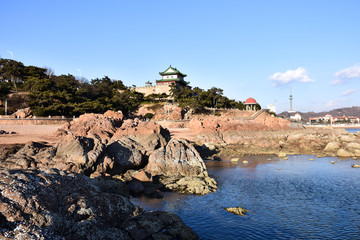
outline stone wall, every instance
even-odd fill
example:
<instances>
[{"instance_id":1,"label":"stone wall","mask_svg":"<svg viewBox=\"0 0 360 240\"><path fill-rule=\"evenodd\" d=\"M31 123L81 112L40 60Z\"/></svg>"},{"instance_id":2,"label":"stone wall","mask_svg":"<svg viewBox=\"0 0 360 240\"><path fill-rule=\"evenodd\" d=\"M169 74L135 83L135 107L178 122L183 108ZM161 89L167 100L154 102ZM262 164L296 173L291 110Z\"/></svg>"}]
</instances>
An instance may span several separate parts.
<instances>
[{"instance_id":1,"label":"stone wall","mask_svg":"<svg viewBox=\"0 0 360 240\"><path fill-rule=\"evenodd\" d=\"M142 93L146 96L150 95L151 94L160 94L165 93L169 95L170 93L170 86L168 85L160 85L162 86L157 85L159 86L149 86L139 87L131 88L134 90L138 92Z\"/></svg>"}]
</instances>

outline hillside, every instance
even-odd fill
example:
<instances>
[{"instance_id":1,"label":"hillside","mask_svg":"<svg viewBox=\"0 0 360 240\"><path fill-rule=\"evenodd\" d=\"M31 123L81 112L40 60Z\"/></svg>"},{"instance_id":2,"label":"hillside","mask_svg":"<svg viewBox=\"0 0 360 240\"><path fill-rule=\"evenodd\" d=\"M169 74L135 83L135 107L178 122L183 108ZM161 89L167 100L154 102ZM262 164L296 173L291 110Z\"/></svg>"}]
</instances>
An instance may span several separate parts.
<instances>
[{"instance_id":1,"label":"hillside","mask_svg":"<svg viewBox=\"0 0 360 240\"><path fill-rule=\"evenodd\" d=\"M316 117L323 116L327 114L331 114L333 116L349 116L360 117L360 106L352 106L354 107L340 108L329 111L319 112L318 113L312 112L297 112L302 115L302 119L308 120L311 117ZM296 113L281 112L283 113L277 114L281 117L283 117L287 118L290 116L292 116Z\"/></svg>"}]
</instances>

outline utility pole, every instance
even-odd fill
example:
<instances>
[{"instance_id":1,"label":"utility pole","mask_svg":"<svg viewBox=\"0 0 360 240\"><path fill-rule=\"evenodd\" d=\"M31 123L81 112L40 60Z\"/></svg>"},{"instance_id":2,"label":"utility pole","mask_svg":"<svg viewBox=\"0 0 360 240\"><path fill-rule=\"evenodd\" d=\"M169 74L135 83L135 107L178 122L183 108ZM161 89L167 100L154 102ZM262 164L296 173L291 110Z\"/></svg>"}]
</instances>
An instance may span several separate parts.
<instances>
[{"instance_id":1,"label":"utility pole","mask_svg":"<svg viewBox=\"0 0 360 240\"><path fill-rule=\"evenodd\" d=\"M7 98L5 98L5 115L7 115Z\"/></svg>"}]
</instances>

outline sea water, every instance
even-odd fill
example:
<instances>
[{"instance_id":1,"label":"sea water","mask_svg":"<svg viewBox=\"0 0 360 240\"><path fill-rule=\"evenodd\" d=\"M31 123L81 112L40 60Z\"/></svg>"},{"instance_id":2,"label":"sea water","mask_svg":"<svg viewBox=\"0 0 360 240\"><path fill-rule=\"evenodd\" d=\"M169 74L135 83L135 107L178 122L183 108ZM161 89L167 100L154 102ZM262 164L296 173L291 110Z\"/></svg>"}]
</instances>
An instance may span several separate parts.
<instances>
[{"instance_id":1,"label":"sea water","mask_svg":"<svg viewBox=\"0 0 360 240\"><path fill-rule=\"evenodd\" d=\"M252 156L240 158L240 162L234 163L229 160L219 161L207 161L208 173L218 181L218 191L204 196L186 195L174 193L166 193L164 199L133 199L134 203L142 206L147 210L161 210L178 214L183 220L188 225L199 235L200 239L356 239L360 239L360 169L350 167L355 163L359 164L360 160L344 159L340 161L336 158L317 158L313 156L301 155L294 155L285 160L276 157L262 156ZM225 207L240 207L250 210L243 216L238 216L224 210ZM243 159L249 163L242 163Z\"/></svg>"}]
</instances>

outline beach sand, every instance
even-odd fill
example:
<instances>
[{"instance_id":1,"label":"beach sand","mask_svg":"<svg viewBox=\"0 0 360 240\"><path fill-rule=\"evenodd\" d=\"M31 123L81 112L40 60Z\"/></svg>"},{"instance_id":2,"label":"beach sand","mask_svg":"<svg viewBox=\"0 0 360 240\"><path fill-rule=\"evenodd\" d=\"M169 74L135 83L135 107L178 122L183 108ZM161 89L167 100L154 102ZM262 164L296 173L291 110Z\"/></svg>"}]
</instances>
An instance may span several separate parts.
<instances>
[{"instance_id":1,"label":"beach sand","mask_svg":"<svg viewBox=\"0 0 360 240\"><path fill-rule=\"evenodd\" d=\"M17 134L4 134L0 135L0 144L25 144L31 141L39 142L43 142L48 144L53 145L59 141L60 137L54 136L56 130L63 125L22 125L8 124L10 125L4 124L0 125L0 130L3 130L7 132L14 132Z\"/></svg>"}]
</instances>

